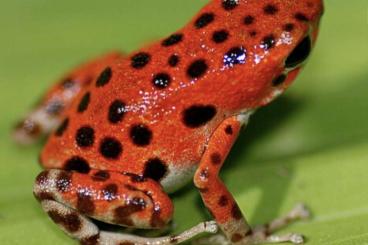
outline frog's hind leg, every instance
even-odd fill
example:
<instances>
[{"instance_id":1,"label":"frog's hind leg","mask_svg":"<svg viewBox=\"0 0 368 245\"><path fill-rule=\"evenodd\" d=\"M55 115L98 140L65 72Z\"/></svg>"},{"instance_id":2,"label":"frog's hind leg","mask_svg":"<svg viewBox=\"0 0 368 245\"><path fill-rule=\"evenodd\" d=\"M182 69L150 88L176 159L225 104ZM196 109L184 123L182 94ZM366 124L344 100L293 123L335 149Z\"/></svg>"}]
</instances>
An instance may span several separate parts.
<instances>
[{"instance_id":1,"label":"frog's hind leg","mask_svg":"<svg viewBox=\"0 0 368 245\"><path fill-rule=\"evenodd\" d=\"M217 235L211 238L207 244L237 244L245 245L265 243L290 242L297 244L303 243L303 236L296 234L288 234L279 236L271 234L275 231L295 220L308 217L309 213L303 206L299 206L286 216L278 219L265 225L252 229L246 220L233 197L219 177L219 172L231 148L239 133L241 126L247 122L247 116L234 116L224 121L213 134L194 177L194 183L199 190L202 198L206 206L215 219L225 236Z\"/></svg>"},{"instance_id":2,"label":"frog's hind leg","mask_svg":"<svg viewBox=\"0 0 368 245\"><path fill-rule=\"evenodd\" d=\"M27 114L25 118L18 122L15 127L13 136L16 142L22 144L29 144L34 142L51 132L60 125L64 113L71 105L75 98L77 98L80 93L82 93L89 84L97 79L103 69L105 69L107 65L122 56L119 53L115 52L96 59L91 62L82 65L72 71L65 77L55 85L48 90L38 104Z\"/></svg>"},{"instance_id":3,"label":"frog's hind leg","mask_svg":"<svg viewBox=\"0 0 368 245\"><path fill-rule=\"evenodd\" d=\"M88 173L82 173L60 170L46 170L37 177L34 189L34 193L44 210L61 229L74 238L85 244L170 244L176 244L204 232L217 232L217 226L215 222L204 222L178 235L153 238L147 238L114 232L101 231L89 217L108 223L128 227L148 229L160 229L165 227L172 218L173 209L172 202L157 182L136 176L113 172L92 170Z\"/></svg>"}]
</instances>

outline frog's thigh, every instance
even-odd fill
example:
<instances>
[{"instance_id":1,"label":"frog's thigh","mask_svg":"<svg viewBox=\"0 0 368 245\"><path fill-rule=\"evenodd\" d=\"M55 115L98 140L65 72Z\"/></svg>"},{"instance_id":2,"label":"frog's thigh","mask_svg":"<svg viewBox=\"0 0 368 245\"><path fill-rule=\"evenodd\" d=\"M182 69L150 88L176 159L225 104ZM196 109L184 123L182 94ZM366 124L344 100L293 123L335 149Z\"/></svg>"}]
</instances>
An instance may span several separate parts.
<instances>
[{"instance_id":1,"label":"frog's thigh","mask_svg":"<svg viewBox=\"0 0 368 245\"><path fill-rule=\"evenodd\" d=\"M163 228L171 219L173 211L173 206L170 199L157 182L148 179L144 180L114 172L93 170L86 174L71 171L59 170L46 170L40 174L36 181L35 189L35 193L41 200L46 193L48 198L50 194L54 200L67 206L76 209L81 213L101 221L128 227L143 228Z\"/></svg>"},{"instance_id":2,"label":"frog's thigh","mask_svg":"<svg viewBox=\"0 0 368 245\"><path fill-rule=\"evenodd\" d=\"M234 116L224 121L215 132L211 138L206 151L195 174L194 183L199 190L206 206L215 219L228 241L224 242L221 235L211 237L210 239L205 239L202 241L214 244L241 244L245 245L254 244L258 244L266 242L274 243L283 242L291 242L295 244L303 243L303 239L301 235L291 233L279 236L272 235L273 232L283 227L292 221L308 217L310 212L302 205L299 205L286 215L262 226L257 227L252 230L245 219L232 195L220 179L218 175L223 163L239 133L241 126L247 122L248 116ZM197 244L201 244L200 240Z\"/></svg>"},{"instance_id":3,"label":"frog's thigh","mask_svg":"<svg viewBox=\"0 0 368 245\"><path fill-rule=\"evenodd\" d=\"M150 241L156 244L175 244L192 237L203 232L215 232L218 226L213 222L205 222L177 236L154 238L144 238L125 234L100 231L97 227L87 216L109 223L136 228L162 228L170 221L173 211L172 202L158 183L152 180L143 180L134 176L127 176L119 173L93 170L86 174L61 170L45 170L37 177L34 189L35 196L41 203L44 210L61 229L71 236L87 244L115 244L125 242L135 244L145 244Z\"/></svg>"}]
</instances>

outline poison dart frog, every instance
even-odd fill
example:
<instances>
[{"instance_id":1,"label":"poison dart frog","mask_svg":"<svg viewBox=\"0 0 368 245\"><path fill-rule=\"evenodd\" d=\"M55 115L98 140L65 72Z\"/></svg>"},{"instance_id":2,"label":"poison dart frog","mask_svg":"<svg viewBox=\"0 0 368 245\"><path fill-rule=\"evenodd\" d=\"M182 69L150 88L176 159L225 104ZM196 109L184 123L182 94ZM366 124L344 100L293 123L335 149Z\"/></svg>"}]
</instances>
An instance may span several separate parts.
<instances>
[{"instance_id":1,"label":"poison dart frog","mask_svg":"<svg viewBox=\"0 0 368 245\"><path fill-rule=\"evenodd\" d=\"M277 230L294 220L308 216L308 210L300 205L285 216L257 228L251 228L233 197L219 177L219 172L242 126L246 125L251 114L259 108L268 104L285 91L293 81L305 63L316 41L320 19L323 12L323 0L211 0L185 27L165 38L130 54L112 53L83 65L72 72L50 90L37 106L15 129L15 138L22 143L30 143L44 135L51 134L40 156L40 161L45 170L36 177L33 192L43 209L62 230L82 244L178 244L203 233L217 233L208 238L211 244L251 244L284 242L303 243L303 237L297 234L271 235ZM180 234L151 238L102 230L95 224L95 220L126 227L144 229L165 229L173 215L173 204L168 194L174 192L191 180L193 181L213 219L199 224Z\"/></svg>"}]
</instances>

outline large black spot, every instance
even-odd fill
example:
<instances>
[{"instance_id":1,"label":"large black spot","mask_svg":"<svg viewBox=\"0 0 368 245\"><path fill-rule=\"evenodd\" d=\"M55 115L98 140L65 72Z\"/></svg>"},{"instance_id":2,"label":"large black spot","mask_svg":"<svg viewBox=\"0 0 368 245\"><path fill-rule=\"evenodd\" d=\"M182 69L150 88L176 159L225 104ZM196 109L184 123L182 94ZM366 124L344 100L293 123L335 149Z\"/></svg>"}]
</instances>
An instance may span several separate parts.
<instances>
[{"instance_id":1,"label":"large black spot","mask_svg":"<svg viewBox=\"0 0 368 245\"><path fill-rule=\"evenodd\" d=\"M139 124L132 126L132 128L130 130L130 136L134 144L138 146L145 146L150 144L152 137L152 132L146 125L140 124Z\"/></svg>"},{"instance_id":2,"label":"large black spot","mask_svg":"<svg viewBox=\"0 0 368 245\"><path fill-rule=\"evenodd\" d=\"M88 162L84 159L80 157L76 156L75 156L66 161L64 168L66 170L75 171L81 173L89 173L90 169Z\"/></svg>"},{"instance_id":3,"label":"large black spot","mask_svg":"<svg viewBox=\"0 0 368 245\"><path fill-rule=\"evenodd\" d=\"M87 92L82 98L78 106L78 109L77 109L79 113L81 113L85 111L86 110L87 110L90 100L90 92Z\"/></svg>"},{"instance_id":4,"label":"large black spot","mask_svg":"<svg viewBox=\"0 0 368 245\"><path fill-rule=\"evenodd\" d=\"M238 1L240 0L222 0L222 5L225 10L231 10L235 9L238 5Z\"/></svg>"},{"instance_id":5,"label":"large black spot","mask_svg":"<svg viewBox=\"0 0 368 245\"><path fill-rule=\"evenodd\" d=\"M84 126L78 129L75 137L77 145L81 147L89 147L93 145L95 136L94 135L94 129L88 126Z\"/></svg>"},{"instance_id":6,"label":"large black spot","mask_svg":"<svg viewBox=\"0 0 368 245\"><path fill-rule=\"evenodd\" d=\"M57 128L55 132L55 136L60 137L62 136L65 131L68 127L69 123L69 119L67 118L65 118L58 128Z\"/></svg>"},{"instance_id":7,"label":"large black spot","mask_svg":"<svg viewBox=\"0 0 368 245\"><path fill-rule=\"evenodd\" d=\"M228 38L229 34L226 30L218 30L220 31L216 31L213 33L212 40L216 43L221 43L225 42Z\"/></svg>"},{"instance_id":8,"label":"large black spot","mask_svg":"<svg viewBox=\"0 0 368 245\"><path fill-rule=\"evenodd\" d=\"M100 149L100 152L105 158L110 159L117 159L121 155L123 148L121 143L117 140L111 137L106 137L101 141L99 151Z\"/></svg>"},{"instance_id":9,"label":"large black spot","mask_svg":"<svg viewBox=\"0 0 368 245\"><path fill-rule=\"evenodd\" d=\"M158 181L164 177L167 171L167 167L164 163L163 161L158 158L152 158L154 159L150 159L146 162L144 171L143 176L146 178L150 178L154 180Z\"/></svg>"},{"instance_id":10,"label":"large black spot","mask_svg":"<svg viewBox=\"0 0 368 245\"><path fill-rule=\"evenodd\" d=\"M180 60L179 56L175 54L174 54L170 56L168 60L168 64L172 67L173 67L177 66Z\"/></svg>"},{"instance_id":11,"label":"large black spot","mask_svg":"<svg viewBox=\"0 0 368 245\"><path fill-rule=\"evenodd\" d=\"M191 63L187 70L187 75L191 78L193 79L201 77L207 70L208 69L208 65L207 65L205 60L201 59L199 59Z\"/></svg>"},{"instance_id":12,"label":"large black spot","mask_svg":"<svg viewBox=\"0 0 368 245\"><path fill-rule=\"evenodd\" d=\"M262 41L261 45L263 49L268 50L274 47L276 43L276 41L274 35L270 34L270 35L264 37Z\"/></svg>"},{"instance_id":13,"label":"large black spot","mask_svg":"<svg viewBox=\"0 0 368 245\"><path fill-rule=\"evenodd\" d=\"M201 15L195 22L195 27L198 29L202 28L208 25L212 22L214 21L215 15L212 13L205 13Z\"/></svg>"},{"instance_id":14,"label":"large black spot","mask_svg":"<svg viewBox=\"0 0 368 245\"><path fill-rule=\"evenodd\" d=\"M142 52L135 54L131 59L131 66L136 69L140 69L146 66L149 62L151 60L151 56L149 54L144 52Z\"/></svg>"},{"instance_id":15,"label":"large black spot","mask_svg":"<svg viewBox=\"0 0 368 245\"><path fill-rule=\"evenodd\" d=\"M96 84L97 87L101 87L107 84L110 80L112 76L112 71L110 67L108 67L104 69L97 79Z\"/></svg>"},{"instance_id":16,"label":"large black spot","mask_svg":"<svg viewBox=\"0 0 368 245\"><path fill-rule=\"evenodd\" d=\"M225 66L229 66L231 67L238 64L244 64L246 61L247 55L246 51L243 47L239 46L241 47L234 47L229 50L224 56L223 61Z\"/></svg>"},{"instance_id":17,"label":"large black spot","mask_svg":"<svg viewBox=\"0 0 368 245\"><path fill-rule=\"evenodd\" d=\"M115 124L119 122L123 119L125 112L125 106L126 106L124 102L120 100L114 100L110 105L108 113L108 119L111 123Z\"/></svg>"},{"instance_id":18,"label":"large black spot","mask_svg":"<svg viewBox=\"0 0 368 245\"><path fill-rule=\"evenodd\" d=\"M179 43L183 40L183 34L173 34L166 39L162 41L162 46L169 47L167 46L172 46Z\"/></svg>"},{"instance_id":19,"label":"large black spot","mask_svg":"<svg viewBox=\"0 0 368 245\"><path fill-rule=\"evenodd\" d=\"M183 115L183 121L185 125L191 128L194 128L202 126L211 120L215 116L217 112L216 108L212 105L192 105L192 106L184 110Z\"/></svg>"},{"instance_id":20,"label":"large black spot","mask_svg":"<svg viewBox=\"0 0 368 245\"><path fill-rule=\"evenodd\" d=\"M155 87L159 89L162 89L168 87L171 81L171 80L170 76L166 73L157 73L153 78L152 82Z\"/></svg>"},{"instance_id":21,"label":"large black spot","mask_svg":"<svg viewBox=\"0 0 368 245\"><path fill-rule=\"evenodd\" d=\"M285 66L288 68L293 68L304 62L308 57L311 51L311 41L309 36L308 36L302 40L292 52L288 57L285 63Z\"/></svg>"}]
</instances>

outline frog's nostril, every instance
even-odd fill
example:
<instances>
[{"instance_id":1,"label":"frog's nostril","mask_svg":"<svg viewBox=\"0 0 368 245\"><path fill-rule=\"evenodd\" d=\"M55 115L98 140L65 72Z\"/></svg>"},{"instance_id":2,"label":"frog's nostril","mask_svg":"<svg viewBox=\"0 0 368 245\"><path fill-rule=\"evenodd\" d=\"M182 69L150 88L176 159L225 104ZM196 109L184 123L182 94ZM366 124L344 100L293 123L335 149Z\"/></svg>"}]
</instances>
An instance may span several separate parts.
<instances>
[{"instance_id":1,"label":"frog's nostril","mask_svg":"<svg viewBox=\"0 0 368 245\"><path fill-rule=\"evenodd\" d=\"M303 39L291 53L288 57L285 62L285 67L288 68L293 68L299 65L305 61L308 57L311 51L311 40L309 36L307 36L307 37Z\"/></svg>"}]
</instances>

